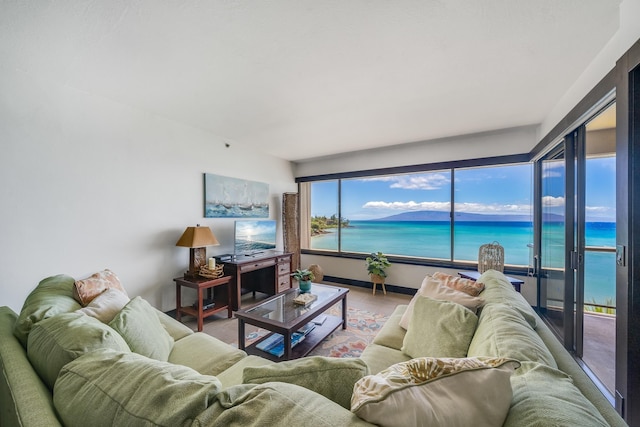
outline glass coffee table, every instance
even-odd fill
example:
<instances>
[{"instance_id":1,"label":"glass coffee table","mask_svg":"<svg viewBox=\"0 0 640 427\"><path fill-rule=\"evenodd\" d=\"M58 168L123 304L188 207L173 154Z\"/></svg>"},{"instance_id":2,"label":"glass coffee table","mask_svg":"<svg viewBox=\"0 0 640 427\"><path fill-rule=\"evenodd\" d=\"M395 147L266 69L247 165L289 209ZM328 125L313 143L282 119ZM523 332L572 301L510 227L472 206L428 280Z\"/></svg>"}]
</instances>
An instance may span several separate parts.
<instances>
[{"instance_id":1,"label":"glass coffee table","mask_svg":"<svg viewBox=\"0 0 640 427\"><path fill-rule=\"evenodd\" d=\"M317 296L316 300L305 306L299 305L292 300L300 294L299 288L294 288L268 298L249 308L236 311L235 316L238 320L238 338L239 348L250 354L257 355L275 361L296 359L306 356L325 338L339 327L346 330L347 318L347 303L346 299L349 289L312 283L310 293ZM280 357L259 349L260 343L270 338L275 333L283 335L284 354ZM265 329L272 332L249 346L245 346L245 323ZM292 347L292 336L310 323L316 325L302 340ZM338 302L342 305L342 317L323 313ZM320 315L323 319L322 323L316 320Z\"/></svg>"}]
</instances>

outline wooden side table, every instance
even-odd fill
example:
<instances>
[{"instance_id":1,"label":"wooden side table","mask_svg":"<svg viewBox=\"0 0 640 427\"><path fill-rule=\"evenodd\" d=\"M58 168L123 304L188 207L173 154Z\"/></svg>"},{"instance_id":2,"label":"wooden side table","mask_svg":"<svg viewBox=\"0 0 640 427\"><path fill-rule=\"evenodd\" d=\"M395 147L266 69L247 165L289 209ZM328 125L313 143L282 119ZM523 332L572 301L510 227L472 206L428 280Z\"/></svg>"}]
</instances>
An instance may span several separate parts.
<instances>
[{"instance_id":1,"label":"wooden side table","mask_svg":"<svg viewBox=\"0 0 640 427\"><path fill-rule=\"evenodd\" d=\"M460 277L476 281L482 274L477 271L461 271L457 273ZM521 287L524 283L524 281L510 276L505 276L506 278L511 284L517 292L521 292Z\"/></svg>"},{"instance_id":2,"label":"wooden side table","mask_svg":"<svg viewBox=\"0 0 640 427\"><path fill-rule=\"evenodd\" d=\"M200 332L203 328L203 319L225 309L227 310L228 318L232 318L231 294L230 286L231 276L224 276L216 279L210 279L202 277L192 278L185 278L181 277L173 279L176 283L176 319L181 322L181 315L184 314L193 316L197 318L197 330ZM186 306L181 306L181 290L182 286L197 289L197 296L196 307ZM221 299L216 298L214 306L206 309L203 308L204 290L211 290L216 287L222 287L223 292L216 292Z\"/></svg>"}]
</instances>

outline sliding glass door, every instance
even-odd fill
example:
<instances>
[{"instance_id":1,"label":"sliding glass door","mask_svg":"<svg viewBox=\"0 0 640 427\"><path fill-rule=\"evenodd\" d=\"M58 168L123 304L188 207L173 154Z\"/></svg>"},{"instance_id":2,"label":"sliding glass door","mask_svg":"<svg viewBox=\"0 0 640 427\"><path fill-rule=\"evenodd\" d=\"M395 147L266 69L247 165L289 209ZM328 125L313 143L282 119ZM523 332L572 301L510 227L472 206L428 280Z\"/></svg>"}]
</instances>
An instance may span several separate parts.
<instances>
[{"instance_id":1,"label":"sliding glass door","mask_svg":"<svg viewBox=\"0 0 640 427\"><path fill-rule=\"evenodd\" d=\"M541 161L541 203L540 240L538 277L539 281L539 308L556 334L563 340L565 332L565 239L565 178L566 174L564 141L557 149Z\"/></svg>"},{"instance_id":2,"label":"sliding glass door","mask_svg":"<svg viewBox=\"0 0 640 427\"><path fill-rule=\"evenodd\" d=\"M616 127L615 114L616 108L614 103L584 125L584 178L578 191L582 193L584 202L578 205L578 209L584 213L584 223L583 244L579 247L583 260L579 267L581 274L581 280L579 284L581 307L579 319L580 333L577 337L577 355L598 381L613 395L615 387L616 281L616 261L615 257L616 233L616 200L615 196L616 180L616 164L615 145Z\"/></svg>"},{"instance_id":3,"label":"sliding glass door","mask_svg":"<svg viewBox=\"0 0 640 427\"><path fill-rule=\"evenodd\" d=\"M611 400L615 390L616 282L616 261L615 257L616 219L615 104L612 104L567 135L554 151L538 161L539 179L539 224L540 235L536 253L540 261L537 270L539 289L538 310L567 349L574 353L583 368Z\"/></svg>"}]
</instances>

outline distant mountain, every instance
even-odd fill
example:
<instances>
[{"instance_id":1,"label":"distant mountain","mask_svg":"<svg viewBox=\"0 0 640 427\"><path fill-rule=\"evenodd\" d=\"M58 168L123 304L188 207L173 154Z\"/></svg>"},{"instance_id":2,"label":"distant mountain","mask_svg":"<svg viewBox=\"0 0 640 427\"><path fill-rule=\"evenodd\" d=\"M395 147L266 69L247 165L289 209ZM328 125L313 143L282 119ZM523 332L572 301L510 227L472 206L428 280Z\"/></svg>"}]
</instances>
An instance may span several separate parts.
<instances>
[{"instance_id":1,"label":"distant mountain","mask_svg":"<svg viewBox=\"0 0 640 427\"><path fill-rule=\"evenodd\" d=\"M412 211L373 220L370 221L450 221L450 216L449 212L435 211ZM455 221L480 222L528 222L532 221L532 215L502 215L484 214L462 213L455 213ZM565 217L555 214L544 214L544 220L551 222L562 222Z\"/></svg>"}]
</instances>

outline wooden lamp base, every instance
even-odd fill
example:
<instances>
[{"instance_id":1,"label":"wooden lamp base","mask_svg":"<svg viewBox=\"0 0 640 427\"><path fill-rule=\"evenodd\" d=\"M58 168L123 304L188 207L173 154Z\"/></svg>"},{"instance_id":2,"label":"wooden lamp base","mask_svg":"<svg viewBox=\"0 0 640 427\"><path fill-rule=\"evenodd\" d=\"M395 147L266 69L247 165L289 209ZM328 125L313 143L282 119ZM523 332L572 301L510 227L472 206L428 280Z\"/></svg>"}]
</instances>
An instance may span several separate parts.
<instances>
[{"instance_id":1,"label":"wooden lamp base","mask_svg":"<svg viewBox=\"0 0 640 427\"><path fill-rule=\"evenodd\" d=\"M206 265L206 248L202 247L203 248L190 248L190 254L189 269L184 275L185 278L195 278L199 276L199 273L202 266Z\"/></svg>"}]
</instances>

